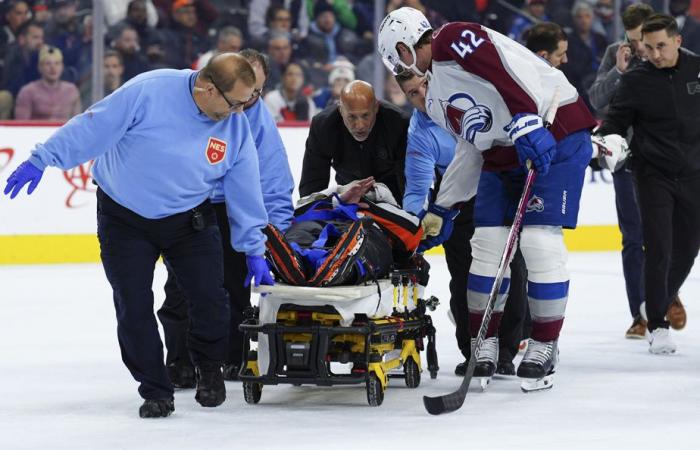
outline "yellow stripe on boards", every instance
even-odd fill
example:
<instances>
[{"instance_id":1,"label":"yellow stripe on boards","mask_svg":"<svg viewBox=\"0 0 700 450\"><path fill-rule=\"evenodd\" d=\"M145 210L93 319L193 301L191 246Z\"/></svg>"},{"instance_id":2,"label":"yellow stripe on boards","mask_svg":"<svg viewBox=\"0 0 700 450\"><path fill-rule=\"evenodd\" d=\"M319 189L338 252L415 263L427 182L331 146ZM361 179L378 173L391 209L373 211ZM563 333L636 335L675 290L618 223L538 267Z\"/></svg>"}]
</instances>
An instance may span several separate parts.
<instances>
[{"instance_id":1,"label":"yellow stripe on boards","mask_svg":"<svg viewBox=\"0 0 700 450\"><path fill-rule=\"evenodd\" d=\"M0 264L43 264L100 262L100 256L99 245L96 234L77 234L75 235L10 235L0 236Z\"/></svg>"},{"instance_id":2,"label":"yellow stripe on boards","mask_svg":"<svg viewBox=\"0 0 700 450\"><path fill-rule=\"evenodd\" d=\"M619 251L623 248L621 244L622 238L619 229L617 225L590 225L588 226L580 226L573 230L564 230L564 237L565 243L569 251L582 252L588 251L592 252L603 251ZM431 255L441 255L445 253L441 246L432 249L425 253Z\"/></svg>"},{"instance_id":3,"label":"yellow stripe on boards","mask_svg":"<svg viewBox=\"0 0 700 450\"><path fill-rule=\"evenodd\" d=\"M0 236L0 264L38 264L99 262L99 244L95 234L80 234L78 235L18 235ZM617 225L597 225L595 226L581 226L574 230L565 230L564 235L567 248L571 251L621 251L621 236ZM445 252L442 247L438 247L426 252L432 255L441 255Z\"/></svg>"}]
</instances>

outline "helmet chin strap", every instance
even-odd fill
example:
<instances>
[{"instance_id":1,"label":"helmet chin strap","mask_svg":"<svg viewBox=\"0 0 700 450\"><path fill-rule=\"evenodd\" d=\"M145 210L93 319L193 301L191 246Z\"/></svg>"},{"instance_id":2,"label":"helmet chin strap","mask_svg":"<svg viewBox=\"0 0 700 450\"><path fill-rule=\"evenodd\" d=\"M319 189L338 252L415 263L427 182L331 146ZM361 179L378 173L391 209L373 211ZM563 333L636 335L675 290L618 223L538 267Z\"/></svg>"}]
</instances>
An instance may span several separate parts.
<instances>
[{"instance_id":1,"label":"helmet chin strap","mask_svg":"<svg viewBox=\"0 0 700 450\"><path fill-rule=\"evenodd\" d=\"M403 61L399 61L399 64L405 69L413 71L416 75L420 77L424 77L425 73L419 70L416 65L417 63L417 56L414 48L412 47L407 46L409 49L412 55L413 59L413 63L410 65L406 65Z\"/></svg>"}]
</instances>

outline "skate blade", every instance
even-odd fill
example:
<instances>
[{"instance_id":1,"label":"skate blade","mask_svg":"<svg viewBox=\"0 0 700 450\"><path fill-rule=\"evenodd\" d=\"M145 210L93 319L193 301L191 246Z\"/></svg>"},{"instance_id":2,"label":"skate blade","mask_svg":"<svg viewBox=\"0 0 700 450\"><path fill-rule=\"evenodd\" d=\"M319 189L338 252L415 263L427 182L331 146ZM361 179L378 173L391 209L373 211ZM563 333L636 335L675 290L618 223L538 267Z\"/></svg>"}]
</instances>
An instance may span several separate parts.
<instances>
[{"instance_id":1,"label":"skate blade","mask_svg":"<svg viewBox=\"0 0 700 450\"><path fill-rule=\"evenodd\" d=\"M539 379L523 379L521 385L521 389L524 393L528 393L551 389L553 386L553 375L548 375L543 378Z\"/></svg>"},{"instance_id":2,"label":"skate blade","mask_svg":"<svg viewBox=\"0 0 700 450\"><path fill-rule=\"evenodd\" d=\"M477 377L478 382L482 392L486 391L487 388L490 383L491 379L491 377Z\"/></svg>"},{"instance_id":3,"label":"skate blade","mask_svg":"<svg viewBox=\"0 0 700 450\"><path fill-rule=\"evenodd\" d=\"M676 352L676 348L669 348L665 347L660 349L654 350L653 351L651 347L650 346L649 351L651 354L660 355L671 355L675 353Z\"/></svg>"}]
</instances>

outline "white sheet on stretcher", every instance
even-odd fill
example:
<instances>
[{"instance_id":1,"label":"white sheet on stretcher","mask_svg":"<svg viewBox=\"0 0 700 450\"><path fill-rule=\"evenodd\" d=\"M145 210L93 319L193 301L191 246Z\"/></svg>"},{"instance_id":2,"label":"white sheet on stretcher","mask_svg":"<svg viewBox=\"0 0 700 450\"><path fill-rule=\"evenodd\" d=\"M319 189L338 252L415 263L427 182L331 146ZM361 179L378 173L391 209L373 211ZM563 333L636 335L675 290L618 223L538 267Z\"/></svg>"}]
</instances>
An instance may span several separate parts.
<instances>
[{"instance_id":1,"label":"white sheet on stretcher","mask_svg":"<svg viewBox=\"0 0 700 450\"><path fill-rule=\"evenodd\" d=\"M392 313L393 305L393 286L390 280L379 280L379 287L375 284L364 286L312 287L293 286L282 284L254 287L253 292L261 294L259 305L259 320L261 324L276 322L278 310L282 304L291 304L303 306L322 306L326 305L334 307L338 313L342 317L341 326L350 326L356 314L365 314L371 318L388 316ZM267 335L260 333L258 337L258 364L261 374L266 374L269 366L269 341ZM412 301L409 310L414 308Z\"/></svg>"}]
</instances>

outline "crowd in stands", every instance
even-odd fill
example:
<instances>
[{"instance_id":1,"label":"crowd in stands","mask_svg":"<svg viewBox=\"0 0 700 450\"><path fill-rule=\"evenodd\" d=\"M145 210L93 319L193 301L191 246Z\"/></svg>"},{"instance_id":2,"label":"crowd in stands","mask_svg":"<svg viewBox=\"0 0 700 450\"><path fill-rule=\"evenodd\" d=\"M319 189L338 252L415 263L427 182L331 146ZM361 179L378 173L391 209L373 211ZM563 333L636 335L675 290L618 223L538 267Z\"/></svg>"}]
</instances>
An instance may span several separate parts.
<instances>
[{"instance_id":1,"label":"crowd in stands","mask_svg":"<svg viewBox=\"0 0 700 450\"><path fill-rule=\"evenodd\" d=\"M270 57L270 72L264 98L277 120L307 120L336 100L343 86L356 78L372 82L376 60L374 44L374 2L369 0L104 0L106 28L104 62L105 94L109 94L122 84L142 72L160 68L202 68L213 55L249 47L265 52ZM91 104L92 36L92 2L88 0L0 0L0 119L65 121ZM523 43L528 29L537 22L551 21L560 24L568 37L568 61L560 67L585 99L607 46L621 38L615 35L613 0L405 0L386 0L387 12L402 6L412 6L423 11L435 27L450 21L477 21ZM680 25L685 48L700 54L700 0L670 0L669 9ZM388 73L384 90L386 99L409 111L412 107ZM652 0L651 5L660 12L665 2ZM623 8L632 2L623 0Z\"/></svg>"}]
</instances>

